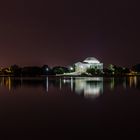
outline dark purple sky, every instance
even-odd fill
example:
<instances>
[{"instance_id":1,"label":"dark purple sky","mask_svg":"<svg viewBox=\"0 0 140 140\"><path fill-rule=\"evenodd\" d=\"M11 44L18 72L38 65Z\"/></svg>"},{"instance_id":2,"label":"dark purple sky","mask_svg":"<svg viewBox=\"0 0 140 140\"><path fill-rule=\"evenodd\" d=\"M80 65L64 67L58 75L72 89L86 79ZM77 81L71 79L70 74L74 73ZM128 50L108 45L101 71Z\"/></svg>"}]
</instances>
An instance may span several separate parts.
<instances>
[{"instance_id":1,"label":"dark purple sky","mask_svg":"<svg viewBox=\"0 0 140 140\"><path fill-rule=\"evenodd\" d=\"M4 2L0 2L0 66L6 66L14 64L17 64L21 66L26 65L40 65L47 64L51 66L58 65L68 65L78 61L81 61L87 57L92 56L97 58L101 61L106 64L114 63L118 65L129 66L140 62L140 16L139 4L134 0L133 1L127 0L106 0L50 0L51 1L43 0L4 0Z\"/></svg>"}]
</instances>

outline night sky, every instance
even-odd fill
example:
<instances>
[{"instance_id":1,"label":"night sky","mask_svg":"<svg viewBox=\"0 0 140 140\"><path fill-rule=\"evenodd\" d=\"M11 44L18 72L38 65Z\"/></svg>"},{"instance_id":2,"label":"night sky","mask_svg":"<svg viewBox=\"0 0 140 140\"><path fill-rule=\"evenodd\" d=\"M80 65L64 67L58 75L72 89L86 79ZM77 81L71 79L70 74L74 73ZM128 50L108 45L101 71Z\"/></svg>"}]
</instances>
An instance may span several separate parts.
<instances>
[{"instance_id":1,"label":"night sky","mask_svg":"<svg viewBox=\"0 0 140 140\"><path fill-rule=\"evenodd\" d=\"M97 58L106 65L112 63L118 65L126 66L130 66L135 64L140 63L140 15L139 4L134 0L133 1L127 0L67 0L49 0L51 1L43 0L4 0L4 2L0 2L0 66L8 66L14 64L18 64L19 66L36 65L42 65L47 64L51 66L57 65L61 65L66 66L68 65L92 56Z\"/></svg>"}]
</instances>

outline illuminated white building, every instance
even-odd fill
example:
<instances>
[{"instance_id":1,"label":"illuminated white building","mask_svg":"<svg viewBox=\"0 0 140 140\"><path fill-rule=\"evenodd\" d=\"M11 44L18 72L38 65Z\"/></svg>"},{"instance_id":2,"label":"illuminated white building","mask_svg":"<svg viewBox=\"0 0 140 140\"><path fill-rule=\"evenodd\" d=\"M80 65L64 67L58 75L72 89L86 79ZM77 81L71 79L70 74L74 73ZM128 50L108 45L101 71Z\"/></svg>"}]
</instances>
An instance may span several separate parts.
<instances>
[{"instance_id":1,"label":"illuminated white building","mask_svg":"<svg viewBox=\"0 0 140 140\"><path fill-rule=\"evenodd\" d=\"M82 62L75 63L75 72L79 72L82 73L87 71L87 69L91 68L95 68L100 70L103 71L103 63L100 63L100 61L93 57L89 57L87 58Z\"/></svg>"}]
</instances>

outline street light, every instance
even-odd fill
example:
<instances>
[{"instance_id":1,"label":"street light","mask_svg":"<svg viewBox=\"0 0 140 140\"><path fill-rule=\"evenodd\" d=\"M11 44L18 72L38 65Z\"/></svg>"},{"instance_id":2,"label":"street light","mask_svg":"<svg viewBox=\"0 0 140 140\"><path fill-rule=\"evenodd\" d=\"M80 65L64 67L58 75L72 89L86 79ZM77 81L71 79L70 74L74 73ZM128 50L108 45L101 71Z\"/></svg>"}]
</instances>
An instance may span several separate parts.
<instances>
[{"instance_id":1,"label":"street light","mask_svg":"<svg viewBox=\"0 0 140 140\"><path fill-rule=\"evenodd\" d=\"M46 68L46 71L49 71L49 68Z\"/></svg>"},{"instance_id":2,"label":"street light","mask_svg":"<svg viewBox=\"0 0 140 140\"><path fill-rule=\"evenodd\" d=\"M73 70L75 69L72 67L70 67L71 72Z\"/></svg>"}]
</instances>

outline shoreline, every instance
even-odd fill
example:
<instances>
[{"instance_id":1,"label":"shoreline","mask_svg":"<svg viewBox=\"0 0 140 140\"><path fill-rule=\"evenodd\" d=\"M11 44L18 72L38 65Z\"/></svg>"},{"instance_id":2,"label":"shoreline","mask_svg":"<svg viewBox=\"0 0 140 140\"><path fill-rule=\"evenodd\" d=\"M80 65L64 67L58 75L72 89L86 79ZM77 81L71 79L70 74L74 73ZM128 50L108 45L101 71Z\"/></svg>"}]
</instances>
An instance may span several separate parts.
<instances>
[{"instance_id":1,"label":"shoreline","mask_svg":"<svg viewBox=\"0 0 140 140\"><path fill-rule=\"evenodd\" d=\"M41 77L39 78L46 77L74 77L72 78L79 77L86 77L84 78L89 77L117 77L115 78L120 77L136 77L134 76L139 77L140 77L140 74L138 74L132 75L129 74L125 75L95 75L91 76L87 75L39 75L33 76L29 75L25 76L21 76L7 75L0 75L0 77L10 77L25 78L38 78Z\"/></svg>"}]
</instances>

